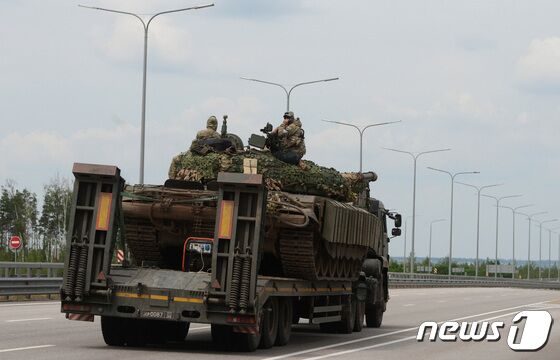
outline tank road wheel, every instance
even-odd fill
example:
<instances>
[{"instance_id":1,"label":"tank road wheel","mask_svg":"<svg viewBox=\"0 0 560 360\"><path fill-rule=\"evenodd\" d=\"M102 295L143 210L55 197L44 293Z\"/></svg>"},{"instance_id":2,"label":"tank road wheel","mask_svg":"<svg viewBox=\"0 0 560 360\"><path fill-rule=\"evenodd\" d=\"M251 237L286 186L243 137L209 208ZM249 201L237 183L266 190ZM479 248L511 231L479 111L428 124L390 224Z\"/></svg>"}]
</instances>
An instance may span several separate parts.
<instances>
[{"instance_id":1,"label":"tank road wheel","mask_svg":"<svg viewBox=\"0 0 560 360\"><path fill-rule=\"evenodd\" d=\"M286 298L280 299L279 304L279 310L278 331L275 343L275 345L280 346L286 345L289 341L291 333L291 328L293 320L293 301L290 297Z\"/></svg>"},{"instance_id":2,"label":"tank road wheel","mask_svg":"<svg viewBox=\"0 0 560 360\"><path fill-rule=\"evenodd\" d=\"M261 336L260 343L259 347L265 349L271 348L276 341L278 332L279 314L279 309L278 298L270 297L265 304L262 311L263 311L261 318L260 332Z\"/></svg>"},{"instance_id":3,"label":"tank road wheel","mask_svg":"<svg viewBox=\"0 0 560 360\"><path fill-rule=\"evenodd\" d=\"M367 304L366 307L366 313L365 311L366 319L366 323L368 327L378 328L380 327L382 323L384 310L383 311L383 306L378 304Z\"/></svg>"},{"instance_id":4,"label":"tank road wheel","mask_svg":"<svg viewBox=\"0 0 560 360\"><path fill-rule=\"evenodd\" d=\"M211 335L213 343L222 350L229 351L233 348L233 329L231 326L215 324L211 324Z\"/></svg>"},{"instance_id":5,"label":"tank road wheel","mask_svg":"<svg viewBox=\"0 0 560 360\"><path fill-rule=\"evenodd\" d=\"M125 333L126 335L125 321L126 319L114 317L101 316L101 327L103 338L106 344L110 346L124 346L125 342Z\"/></svg>"},{"instance_id":6,"label":"tank road wheel","mask_svg":"<svg viewBox=\"0 0 560 360\"><path fill-rule=\"evenodd\" d=\"M365 301L358 301L357 299L356 304L356 317L353 331L356 332L361 332L363 328L364 319L365 311L366 306Z\"/></svg>"}]
</instances>

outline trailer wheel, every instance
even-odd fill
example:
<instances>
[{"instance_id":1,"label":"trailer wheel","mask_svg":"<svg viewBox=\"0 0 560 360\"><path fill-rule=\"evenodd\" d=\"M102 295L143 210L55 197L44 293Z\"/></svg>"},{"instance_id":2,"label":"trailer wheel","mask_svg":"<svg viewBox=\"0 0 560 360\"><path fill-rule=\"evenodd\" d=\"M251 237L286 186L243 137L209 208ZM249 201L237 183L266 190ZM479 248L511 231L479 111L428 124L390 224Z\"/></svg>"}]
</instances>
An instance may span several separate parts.
<instances>
[{"instance_id":1,"label":"trailer wheel","mask_svg":"<svg viewBox=\"0 0 560 360\"><path fill-rule=\"evenodd\" d=\"M125 337L127 346L134 347L142 347L146 345L149 339L148 338L149 335L148 320L136 319L126 319L126 328Z\"/></svg>"},{"instance_id":2,"label":"trailer wheel","mask_svg":"<svg viewBox=\"0 0 560 360\"><path fill-rule=\"evenodd\" d=\"M101 316L101 327L103 338L106 344L110 346L124 346L125 342L125 335L126 331L124 321L126 320L122 318L111 317L105 316Z\"/></svg>"},{"instance_id":3,"label":"trailer wheel","mask_svg":"<svg viewBox=\"0 0 560 360\"><path fill-rule=\"evenodd\" d=\"M286 345L289 341L291 334L291 329L293 318L293 303L291 298L286 298L279 301L279 310L278 331L276 340L274 345L281 346Z\"/></svg>"},{"instance_id":4,"label":"trailer wheel","mask_svg":"<svg viewBox=\"0 0 560 360\"><path fill-rule=\"evenodd\" d=\"M356 310L356 317L353 330L355 332L361 332L363 328L364 318L366 305L364 301L357 301Z\"/></svg>"},{"instance_id":5,"label":"trailer wheel","mask_svg":"<svg viewBox=\"0 0 560 360\"><path fill-rule=\"evenodd\" d=\"M272 297L267 300L262 310L263 313L261 317L260 331L261 335L260 343L259 347L265 349L271 348L275 344L278 332L279 307L277 298Z\"/></svg>"},{"instance_id":6,"label":"trailer wheel","mask_svg":"<svg viewBox=\"0 0 560 360\"><path fill-rule=\"evenodd\" d=\"M235 345L236 350L244 352L254 352L259 346L261 340L261 336L262 335L258 334L233 333L234 337L234 343L235 341L234 347Z\"/></svg>"},{"instance_id":7,"label":"trailer wheel","mask_svg":"<svg viewBox=\"0 0 560 360\"><path fill-rule=\"evenodd\" d=\"M169 341L181 342L185 341L187 335L190 327L190 322L171 322L166 324L166 339Z\"/></svg>"},{"instance_id":8,"label":"trailer wheel","mask_svg":"<svg viewBox=\"0 0 560 360\"><path fill-rule=\"evenodd\" d=\"M378 328L382 325L383 315L384 311L382 306L378 304L367 304L366 307L366 323L368 327Z\"/></svg>"},{"instance_id":9,"label":"trailer wheel","mask_svg":"<svg viewBox=\"0 0 560 360\"><path fill-rule=\"evenodd\" d=\"M352 295L349 299L349 304L343 305L341 312L341 320L336 322L322 323L320 324L320 328L322 332L329 333L341 333L348 334L353 331L356 317L356 301Z\"/></svg>"},{"instance_id":10,"label":"trailer wheel","mask_svg":"<svg viewBox=\"0 0 560 360\"><path fill-rule=\"evenodd\" d=\"M223 350L230 351L233 346L233 327L225 325L211 324L211 334L212 340L216 346Z\"/></svg>"}]
</instances>

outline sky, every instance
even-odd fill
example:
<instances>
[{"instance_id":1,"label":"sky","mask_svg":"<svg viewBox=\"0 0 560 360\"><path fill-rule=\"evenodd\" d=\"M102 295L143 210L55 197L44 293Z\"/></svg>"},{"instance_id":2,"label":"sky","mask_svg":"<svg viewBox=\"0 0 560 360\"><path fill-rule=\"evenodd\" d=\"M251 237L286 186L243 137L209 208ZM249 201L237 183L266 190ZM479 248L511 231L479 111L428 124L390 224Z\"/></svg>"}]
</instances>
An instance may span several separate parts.
<instances>
[{"instance_id":1,"label":"sky","mask_svg":"<svg viewBox=\"0 0 560 360\"><path fill-rule=\"evenodd\" d=\"M301 119L306 133L307 159L343 171L359 170L359 136L355 129L321 121L332 120L362 125L393 121L402 122L368 129L363 136L364 170L374 170L380 178L372 186L372 194L407 219L412 213L413 159L408 155L387 151L383 147L418 152L451 147L452 151L422 155L417 161L417 178L415 251L418 257L427 256L430 221L443 218L448 220L433 225L432 255L438 257L449 255L450 176L429 170L429 166L453 172L480 171L475 175L459 175L456 180L478 185L504 183L484 192L492 196L524 195L501 202L508 206L532 205L526 212L548 211L540 220L559 218L560 130L560 29L557 18L560 8L558 1L440 1L216 0L215 7L159 16L150 24L148 47L145 183L163 184L172 156L186 150L197 131L203 128L209 115L228 115L229 130L245 139L269 122L278 124L286 107L286 96L280 88L239 79L243 76L291 85L301 82L340 76L340 80L298 87L291 94L291 108ZM141 22L130 16L80 8L79 4L147 14L210 3L203 0L136 0L32 1L0 0L0 184L9 179L41 195L43 186L58 174L71 179L72 162L118 165L128 183L138 183L140 135L143 33ZM453 257L475 257L477 197L472 189L456 183L454 190ZM480 257L495 257L496 212L495 200L481 199ZM499 213L499 258L512 258L512 211L502 208ZM529 223L522 215L517 216L515 257L527 259ZM539 259L539 228L532 226L531 259ZM390 251L395 256L403 256L404 236L391 240ZM542 259L548 259L548 231L543 231ZM558 234L552 234L552 260L558 259ZM411 218L407 222L407 252L411 245ZM559 222L543 226L554 228Z\"/></svg>"}]
</instances>

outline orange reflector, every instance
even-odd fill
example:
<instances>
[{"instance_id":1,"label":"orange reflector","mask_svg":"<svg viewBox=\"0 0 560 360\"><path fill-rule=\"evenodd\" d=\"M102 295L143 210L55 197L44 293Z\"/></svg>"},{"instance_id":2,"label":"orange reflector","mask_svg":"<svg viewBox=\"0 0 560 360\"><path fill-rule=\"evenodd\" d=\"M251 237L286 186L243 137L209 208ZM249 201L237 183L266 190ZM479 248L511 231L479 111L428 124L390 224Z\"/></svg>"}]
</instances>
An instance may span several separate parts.
<instances>
[{"instance_id":1,"label":"orange reflector","mask_svg":"<svg viewBox=\"0 0 560 360\"><path fill-rule=\"evenodd\" d=\"M218 232L218 238L225 239L232 239L233 218L234 206L234 201L226 200L222 200L221 203L220 216L220 220Z\"/></svg>"},{"instance_id":2,"label":"orange reflector","mask_svg":"<svg viewBox=\"0 0 560 360\"><path fill-rule=\"evenodd\" d=\"M250 315L228 315L226 321L229 323L251 324L256 324L256 320L254 316Z\"/></svg>"},{"instance_id":3,"label":"orange reflector","mask_svg":"<svg viewBox=\"0 0 560 360\"><path fill-rule=\"evenodd\" d=\"M112 199L112 193L105 193L101 192L99 196L98 203L98 210L96 224L96 230L107 231L109 230L109 222L111 209Z\"/></svg>"}]
</instances>

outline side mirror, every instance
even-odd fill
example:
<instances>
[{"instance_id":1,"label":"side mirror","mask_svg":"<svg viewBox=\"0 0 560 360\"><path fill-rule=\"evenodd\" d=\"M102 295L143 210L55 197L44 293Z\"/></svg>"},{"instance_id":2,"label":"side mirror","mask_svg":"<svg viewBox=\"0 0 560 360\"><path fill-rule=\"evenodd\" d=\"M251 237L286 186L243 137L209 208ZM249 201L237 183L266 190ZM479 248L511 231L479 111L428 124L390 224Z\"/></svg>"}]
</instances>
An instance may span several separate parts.
<instances>
[{"instance_id":1,"label":"side mirror","mask_svg":"<svg viewBox=\"0 0 560 360\"><path fill-rule=\"evenodd\" d=\"M395 217L394 221L395 227L400 228L402 224L402 218L401 214L396 214Z\"/></svg>"},{"instance_id":2,"label":"side mirror","mask_svg":"<svg viewBox=\"0 0 560 360\"><path fill-rule=\"evenodd\" d=\"M396 237L397 236L401 236L401 229L399 228L393 228L392 231L392 236Z\"/></svg>"}]
</instances>

